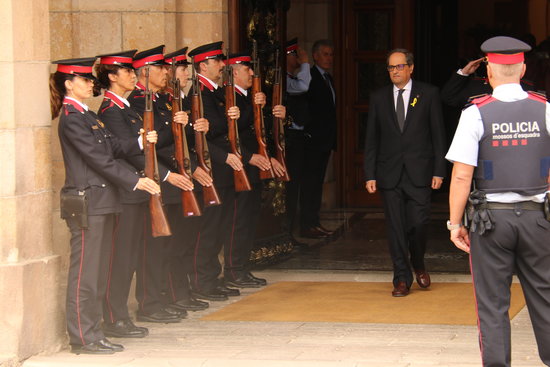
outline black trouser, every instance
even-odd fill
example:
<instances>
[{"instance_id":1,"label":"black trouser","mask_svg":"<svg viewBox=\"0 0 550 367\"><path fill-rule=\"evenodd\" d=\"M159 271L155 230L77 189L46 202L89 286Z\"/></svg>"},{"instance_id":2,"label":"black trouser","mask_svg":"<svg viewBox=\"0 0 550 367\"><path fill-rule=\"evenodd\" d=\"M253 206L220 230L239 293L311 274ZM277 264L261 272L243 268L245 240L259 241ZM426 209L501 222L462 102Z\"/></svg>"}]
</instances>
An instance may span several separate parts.
<instances>
[{"instance_id":1,"label":"black trouser","mask_svg":"<svg viewBox=\"0 0 550 367\"><path fill-rule=\"evenodd\" d=\"M542 211L516 210L509 209L505 210L491 210L495 225L494 230L481 236L476 233L471 233L471 269L474 283L479 323L479 335L483 366L487 367L502 366L510 366L511 355L510 324L508 311L510 303L510 287L514 270L516 270L525 296L541 359L546 365L550 365L550 222L546 221Z\"/></svg>"},{"instance_id":2,"label":"black trouser","mask_svg":"<svg viewBox=\"0 0 550 367\"><path fill-rule=\"evenodd\" d=\"M193 270L193 255L195 246L197 242L201 223L201 217L186 217L179 222L177 226L171 223L173 235L170 241L166 264L167 264L167 270L168 302L174 302L181 300L188 300L191 296L189 278ZM180 205L178 209L183 209Z\"/></svg>"},{"instance_id":3,"label":"black trouser","mask_svg":"<svg viewBox=\"0 0 550 367\"><path fill-rule=\"evenodd\" d=\"M105 298L103 304L103 317L106 322L113 323L119 320L124 320L130 318L127 304L132 280L138 266L140 256L150 232L150 227L149 206L148 202L133 204L122 204L123 210L117 217L111 248L107 287Z\"/></svg>"},{"instance_id":4,"label":"black trouser","mask_svg":"<svg viewBox=\"0 0 550 367\"><path fill-rule=\"evenodd\" d=\"M218 193L223 204L205 208L202 213L200 227L200 231L194 248L193 265L193 272L191 282L192 288L198 291L207 291L215 288L218 284L218 277L221 271L221 265L218 258L218 255L230 236L231 221L234 208L234 203L235 193L233 187L228 187L224 188L218 188Z\"/></svg>"},{"instance_id":5,"label":"black trouser","mask_svg":"<svg viewBox=\"0 0 550 367\"><path fill-rule=\"evenodd\" d=\"M290 234L292 234L295 225L296 211L297 213L301 185L303 181L305 150L306 138L303 131L288 129L286 132L286 166L290 177L290 181L286 183L286 205L287 229Z\"/></svg>"},{"instance_id":6,"label":"black trouser","mask_svg":"<svg viewBox=\"0 0 550 367\"><path fill-rule=\"evenodd\" d=\"M331 151L318 150L311 147L306 147L304 163L304 169L302 183L300 189L300 198L301 228L306 229L320 225L319 211L321 207L323 187L325 175Z\"/></svg>"},{"instance_id":7,"label":"black trouser","mask_svg":"<svg viewBox=\"0 0 550 367\"><path fill-rule=\"evenodd\" d=\"M394 273L393 284L403 281L410 287L413 281L412 271L410 265L416 270L424 270L424 256L426 248L426 228L429 221L430 210L431 186L420 187L414 186L404 169L400 181L394 189L380 189L383 200L388 238Z\"/></svg>"},{"instance_id":8,"label":"black trouser","mask_svg":"<svg viewBox=\"0 0 550 367\"><path fill-rule=\"evenodd\" d=\"M261 182L252 186L252 191L236 193L233 207L231 228L229 240L224 243L224 277L228 279L236 279L242 277L248 270L248 265L251 251L261 210L261 196L263 185Z\"/></svg>"},{"instance_id":9,"label":"black trouser","mask_svg":"<svg viewBox=\"0 0 550 367\"><path fill-rule=\"evenodd\" d=\"M92 343L103 339L104 335L101 328L102 314L102 301L105 293L109 260L109 253L114 223L114 213L104 215L89 215L88 220L88 228L84 230L79 227L74 220L70 219L66 221L71 234L70 244L71 250L68 277L66 301L66 312L67 328L71 344L80 345Z\"/></svg>"}]
</instances>

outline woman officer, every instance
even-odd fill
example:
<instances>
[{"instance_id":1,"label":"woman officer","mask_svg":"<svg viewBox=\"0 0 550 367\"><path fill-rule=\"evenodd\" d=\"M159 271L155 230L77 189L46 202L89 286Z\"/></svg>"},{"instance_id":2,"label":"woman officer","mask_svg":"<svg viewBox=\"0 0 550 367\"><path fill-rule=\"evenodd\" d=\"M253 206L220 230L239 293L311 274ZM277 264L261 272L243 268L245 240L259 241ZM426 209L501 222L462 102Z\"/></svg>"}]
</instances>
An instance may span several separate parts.
<instances>
[{"instance_id":1,"label":"woman officer","mask_svg":"<svg viewBox=\"0 0 550 367\"><path fill-rule=\"evenodd\" d=\"M110 245L115 216L120 210L117 186L130 191L137 189L146 191L152 194L160 194L160 188L155 182L147 178L141 178L134 172L121 165L115 158L140 153L139 139L119 140L112 136L97 117L83 102L87 98L91 97L95 78L92 74L92 68L95 58L74 59L53 61L57 65L57 70L50 78L50 95L52 119L60 115L58 131L65 167L65 183L61 191L61 215L66 221L71 233L71 250L68 277L66 309L67 326L72 352L76 354L111 354L124 349L122 345L110 343L101 330L102 308L101 302L105 291ZM148 141L156 142L156 132L147 136Z\"/></svg>"}]
</instances>

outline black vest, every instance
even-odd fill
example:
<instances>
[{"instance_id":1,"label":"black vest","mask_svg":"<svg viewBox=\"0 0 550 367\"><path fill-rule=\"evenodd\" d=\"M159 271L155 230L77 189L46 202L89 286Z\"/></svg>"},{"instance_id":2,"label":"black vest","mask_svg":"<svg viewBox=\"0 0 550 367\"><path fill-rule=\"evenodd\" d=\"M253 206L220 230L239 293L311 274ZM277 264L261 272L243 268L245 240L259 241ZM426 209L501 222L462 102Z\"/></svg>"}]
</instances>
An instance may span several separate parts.
<instances>
[{"instance_id":1,"label":"black vest","mask_svg":"<svg viewBox=\"0 0 550 367\"><path fill-rule=\"evenodd\" d=\"M484 126L484 134L480 141L477 167L474 174L478 189L489 193L508 192L515 192L522 195L534 195L544 193L548 188L547 178L550 166L550 135L546 127L546 100L540 96L529 93L529 98L512 102L502 102L490 96L480 98L472 102L478 106Z\"/></svg>"}]
</instances>

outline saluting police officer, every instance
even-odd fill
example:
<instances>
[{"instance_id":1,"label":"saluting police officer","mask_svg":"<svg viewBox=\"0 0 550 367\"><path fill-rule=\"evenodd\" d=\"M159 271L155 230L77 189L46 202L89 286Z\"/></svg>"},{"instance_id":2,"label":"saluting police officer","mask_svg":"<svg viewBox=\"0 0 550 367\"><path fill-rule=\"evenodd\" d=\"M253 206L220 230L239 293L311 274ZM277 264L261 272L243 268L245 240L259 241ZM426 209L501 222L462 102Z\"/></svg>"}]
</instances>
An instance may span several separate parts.
<instances>
[{"instance_id":1,"label":"saluting police officer","mask_svg":"<svg viewBox=\"0 0 550 367\"><path fill-rule=\"evenodd\" d=\"M510 366L511 353L509 309L512 274L515 269L522 285L542 361L550 367L550 243L550 219L543 211L543 201L549 197L550 143L550 106L543 96L522 90L519 79L525 74L524 52L531 50L527 44L510 37L494 37L484 42L480 48L487 54L487 72L489 81L494 90L492 94L474 100L472 105L463 110L455 136L446 158L454 163L450 192L450 219L447 223L451 239L458 248L470 253L479 322L479 337L483 366ZM467 200L472 204L470 232L461 224ZM472 178L476 189L469 195Z\"/></svg>"}]
</instances>

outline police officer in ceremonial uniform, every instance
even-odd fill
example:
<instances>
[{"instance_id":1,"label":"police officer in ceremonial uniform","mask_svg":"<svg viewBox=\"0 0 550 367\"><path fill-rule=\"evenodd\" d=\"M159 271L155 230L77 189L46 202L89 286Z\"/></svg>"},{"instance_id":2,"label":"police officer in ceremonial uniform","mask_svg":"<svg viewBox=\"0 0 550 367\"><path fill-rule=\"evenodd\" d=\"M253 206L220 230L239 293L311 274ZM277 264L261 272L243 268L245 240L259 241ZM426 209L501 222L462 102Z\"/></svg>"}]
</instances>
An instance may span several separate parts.
<instances>
[{"instance_id":1,"label":"police officer in ceremonial uniform","mask_svg":"<svg viewBox=\"0 0 550 367\"><path fill-rule=\"evenodd\" d=\"M472 105L464 109L453 141L446 158L454 163L450 192L450 219L447 224L453 243L459 248L470 253L478 316L480 346L483 366L510 366L511 352L509 309L512 274L515 269L522 285L542 361L550 367L550 232L550 218L543 208L549 194L550 146L550 107L545 98L521 88L520 79L525 72L524 52L531 50L527 44L510 37L494 37L484 42L480 48L487 54L489 81L494 90L492 94L474 100ZM469 209L470 233L461 224L467 201L472 205ZM475 190L469 195L472 178L475 182Z\"/></svg>"},{"instance_id":2,"label":"police officer in ceremonial uniform","mask_svg":"<svg viewBox=\"0 0 550 367\"><path fill-rule=\"evenodd\" d=\"M209 130L206 136L211 160L214 183L220 197L222 204L205 208L201 217L200 235L195 246L191 284L195 298L214 301L222 301L227 300L229 296L237 296L241 293L237 289L229 288L219 282L218 277L221 271L221 265L218 259L218 255L223 245L227 245L230 235L232 213L234 209L233 169L243 170L243 164L235 155L231 154L227 134L227 121L225 111L225 100L224 89L220 84L224 65L222 47L222 41L200 46L189 52L199 81L203 105L204 116L209 122ZM229 116L234 119L239 119L239 108L235 106L228 110ZM184 106L184 110L190 110L190 100Z\"/></svg>"},{"instance_id":3,"label":"police officer in ceremonial uniform","mask_svg":"<svg viewBox=\"0 0 550 367\"><path fill-rule=\"evenodd\" d=\"M198 311L208 308L209 303L192 298L189 278L192 272L193 255L194 247L198 239L201 220L201 216L194 216L182 217L183 209L181 205L177 205L169 216L171 223L172 235L169 241L168 252L166 256L166 283L168 302L171 307L187 311ZM190 74L189 65L186 54L188 48L184 47L165 56L165 62L170 65L168 75L170 81L174 78L180 81L180 100L185 101L186 97L184 90L189 81ZM208 120L203 118L195 121L191 124L186 125L185 130L188 146L192 149L194 140L194 131L208 132ZM208 185L212 183L211 177L199 169L195 168L194 177L200 184L194 186L194 194L199 202L202 185ZM164 160L175 163L174 153L174 145L170 145L167 149L162 149L159 156ZM172 104L174 90L171 84L166 89L166 97L168 101L168 106ZM189 158L192 169L197 166L196 155L189 149Z\"/></svg>"},{"instance_id":4,"label":"police officer in ceremonial uniform","mask_svg":"<svg viewBox=\"0 0 550 367\"><path fill-rule=\"evenodd\" d=\"M160 192L159 185L147 178L141 178L132 170L121 164L115 159L140 154L140 139L118 140L83 102L92 96L93 84L92 66L96 58L54 61L58 65L57 72L51 75L50 86L53 119L61 113L58 131L64 161L66 177L61 193L61 212L71 232L71 251L68 277L66 310L67 326L72 352L78 354L110 354L124 350L122 345L110 343L101 329L102 313L102 302L105 292L111 240L116 213L121 210L117 186L129 191L140 189L156 195ZM154 132L147 139L153 143L157 140Z\"/></svg>"},{"instance_id":5,"label":"police officer in ceremonial uniform","mask_svg":"<svg viewBox=\"0 0 550 367\"><path fill-rule=\"evenodd\" d=\"M251 92L253 71L251 67L251 56L245 52L229 55L228 62L232 69L236 95L235 100L241 113L238 122L239 139L242 158L247 175L252 187L251 191L236 192L234 208L232 215L232 228L230 240L224 247L224 279L226 285L242 288L251 287L259 287L267 284L266 280L254 276L250 273L248 265L250 254L254 240L261 209L261 196L263 185L260 179L259 170L269 170L272 166L276 176L284 176L284 168L277 160L271 157L269 160L257 153L258 149L258 144L254 127L254 120L253 103L264 106L266 102L266 97L264 93L260 92L253 96ZM285 118L286 109L281 104L273 108L274 117Z\"/></svg>"},{"instance_id":6,"label":"police officer in ceremonial uniform","mask_svg":"<svg viewBox=\"0 0 550 367\"><path fill-rule=\"evenodd\" d=\"M135 55L133 65L137 70L138 82L128 98L132 109L142 117L145 109L145 92L147 80L146 73L149 68L148 87L153 91L153 104L154 126L159 136L156 147L158 154L159 166L163 165L170 170L166 176L161 177L162 198L167 216L172 227L177 226L175 217L181 216L181 207L178 213L178 206L181 202L180 190L192 190L193 186L192 182L181 175L175 172L169 153L165 154L161 152L170 151L173 141L173 137L171 129L172 117L167 98L158 93L167 86L167 68L164 59L164 45L140 52ZM141 321L167 323L178 322L186 316L186 311L166 306L163 302L162 292L164 271L163 267L166 251L169 245L170 237L150 237L145 241L137 272L136 293L139 307L137 319ZM180 112L174 119L175 123L187 124L189 118L185 112Z\"/></svg>"}]
</instances>

